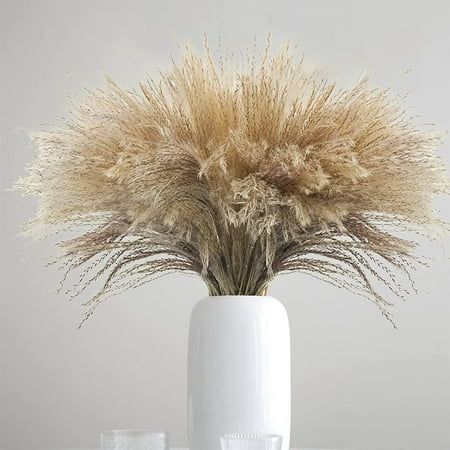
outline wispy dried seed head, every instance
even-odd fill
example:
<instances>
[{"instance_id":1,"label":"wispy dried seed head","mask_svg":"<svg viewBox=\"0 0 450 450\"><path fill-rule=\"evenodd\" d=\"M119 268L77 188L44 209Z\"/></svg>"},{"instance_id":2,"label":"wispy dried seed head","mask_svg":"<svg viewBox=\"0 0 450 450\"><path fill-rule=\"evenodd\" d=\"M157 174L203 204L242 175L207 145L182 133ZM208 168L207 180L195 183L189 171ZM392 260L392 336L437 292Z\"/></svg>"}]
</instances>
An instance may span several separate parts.
<instances>
[{"instance_id":1,"label":"wispy dried seed head","mask_svg":"<svg viewBox=\"0 0 450 450\"><path fill-rule=\"evenodd\" d=\"M409 271L414 242L400 237L394 232L411 227L426 227L436 222L432 207L433 196L448 189L444 168L436 156L437 137L417 129L386 91L371 88L365 76L350 90L337 90L334 85L302 69L286 48L272 58L267 50L259 65L245 70L217 68L209 53L203 58L188 49L181 64L161 76L160 82L146 81L135 91L124 90L108 79L105 89L91 91L86 100L59 129L38 135L39 155L19 187L40 199L39 213L30 226L45 225L88 227L89 231L61 244L71 269L86 266L76 293L101 276L107 277L100 292L88 302L88 316L103 298L127 288L135 287L164 272L184 271L197 273L207 285L211 295L261 293L279 272L304 271L359 293L374 301L388 318L387 301L374 290L374 282L381 281L400 295L401 287L394 277L397 268Z\"/></svg>"}]
</instances>

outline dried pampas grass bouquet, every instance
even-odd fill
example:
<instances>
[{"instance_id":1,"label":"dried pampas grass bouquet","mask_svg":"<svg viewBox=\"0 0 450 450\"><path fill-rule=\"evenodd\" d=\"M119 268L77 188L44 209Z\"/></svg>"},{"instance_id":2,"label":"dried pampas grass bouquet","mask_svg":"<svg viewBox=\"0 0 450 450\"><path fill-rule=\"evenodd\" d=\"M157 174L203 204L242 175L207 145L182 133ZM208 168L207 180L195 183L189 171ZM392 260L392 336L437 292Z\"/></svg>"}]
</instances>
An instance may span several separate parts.
<instances>
[{"instance_id":1,"label":"dried pampas grass bouquet","mask_svg":"<svg viewBox=\"0 0 450 450\"><path fill-rule=\"evenodd\" d=\"M351 89L341 90L315 72L309 73L286 46L274 57L268 47L259 60L253 57L237 65L214 59L207 47L203 58L188 48L182 60L156 80L145 81L135 90L124 90L108 78L105 88L89 92L86 99L59 128L34 137L40 153L18 185L26 193L39 197L39 212L27 228L46 227L76 231L76 236L59 243L66 259L66 271L81 268L81 277L73 292L79 293L97 279L103 283L99 293L87 302L86 318L105 297L141 285L157 276L176 271L195 273L205 281L211 295L260 295L278 274L297 271L309 274L356 292L372 300L389 320L389 303L380 291L380 281L401 297L406 285L396 275L414 268L415 240L408 231L427 230L438 221L431 205L434 197L448 188L444 169L436 153L439 137L419 130L388 91L371 87L365 76Z\"/></svg>"}]
</instances>

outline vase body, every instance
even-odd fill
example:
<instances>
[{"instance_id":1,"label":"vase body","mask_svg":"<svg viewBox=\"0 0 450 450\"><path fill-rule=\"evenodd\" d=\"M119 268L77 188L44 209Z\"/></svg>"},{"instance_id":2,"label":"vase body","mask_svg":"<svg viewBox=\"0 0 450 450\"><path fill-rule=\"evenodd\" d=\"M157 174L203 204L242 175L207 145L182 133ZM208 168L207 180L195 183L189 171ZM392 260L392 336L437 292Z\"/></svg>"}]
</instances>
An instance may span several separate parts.
<instances>
[{"instance_id":1,"label":"vase body","mask_svg":"<svg viewBox=\"0 0 450 450\"><path fill-rule=\"evenodd\" d=\"M199 301L192 311L189 332L188 357L188 426L190 450L220 450L220 436L227 433L273 433L283 436L282 450L289 450L290 422L290 341L288 317L284 306L275 298L263 296L213 296Z\"/></svg>"}]
</instances>

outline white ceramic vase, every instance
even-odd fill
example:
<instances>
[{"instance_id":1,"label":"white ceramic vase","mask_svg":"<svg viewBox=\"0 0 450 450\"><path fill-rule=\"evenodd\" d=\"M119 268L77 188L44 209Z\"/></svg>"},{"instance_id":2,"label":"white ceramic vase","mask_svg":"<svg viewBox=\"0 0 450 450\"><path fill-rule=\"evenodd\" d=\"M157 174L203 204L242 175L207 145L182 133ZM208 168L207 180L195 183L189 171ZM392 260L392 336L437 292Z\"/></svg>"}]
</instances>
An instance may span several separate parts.
<instances>
[{"instance_id":1,"label":"white ceramic vase","mask_svg":"<svg viewBox=\"0 0 450 450\"><path fill-rule=\"evenodd\" d=\"M282 450L289 450L290 424L290 339L288 318L284 306L276 299L266 296L213 296L200 300L193 310L190 323L188 355L188 425L190 450L220 450L220 436L227 433L273 433L283 436Z\"/></svg>"}]
</instances>

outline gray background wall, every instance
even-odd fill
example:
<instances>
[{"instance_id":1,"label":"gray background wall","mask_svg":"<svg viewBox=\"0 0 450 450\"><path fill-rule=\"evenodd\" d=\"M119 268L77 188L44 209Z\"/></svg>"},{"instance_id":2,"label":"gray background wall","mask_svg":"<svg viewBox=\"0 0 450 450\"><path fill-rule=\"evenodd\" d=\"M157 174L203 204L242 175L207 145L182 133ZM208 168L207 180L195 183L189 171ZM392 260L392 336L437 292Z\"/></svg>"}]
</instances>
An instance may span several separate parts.
<instances>
[{"instance_id":1,"label":"gray background wall","mask_svg":"<svg viewBox=\"0 0 450 450\"><path fill-rule=\"evenodd\" d=\"M407 101L416 113L445 131L450 123L449 1L226 1L47 1L1 0L1 8L1 272L1 438L7 450L83 448L96 447L100 430L130 427L168 428L173 445L186 445L185 370L187 325L191 308L206 292L199 280L178 276L167 277L105 303L82 330L76 331L82 311L78 302L69 303L54 291L59 275L55 268L44 269L42 259L53 252L49 242L37 246L15 236L20 224L32 215L36 202L5 191L23 172L24 164L32 158L32 150L20 128L35 130L44 124L56 122L69 111L68 96L82 94L82 88L102 85L102 73L110 73L119 83L132 88L145 74L168 64L170 54L179 56L178 44L188 39L199 46L206 31L214 48L221 34L223 45L237 50L252 46L254 35L263 46L266 34L272 31L275 48L283 39L299 39L309 65L319 63L344 86L356 80L362 68L367 68L375 85L390 85L399 93L412 92ZM298 274L274 282L270 294L282 300L288 309L292 328L293 358L293 390L292 445L298 447L433 450L450 448L450 331L449 261L443 248L427 246L424 250L438 261L416 275L421 292L395 307L399 330L392 330L372 305L352 295ZM439 202L445 217L450 218L449 199ZM448 144L443 158L449 163Z\"/></svg>"}]
</instances>

